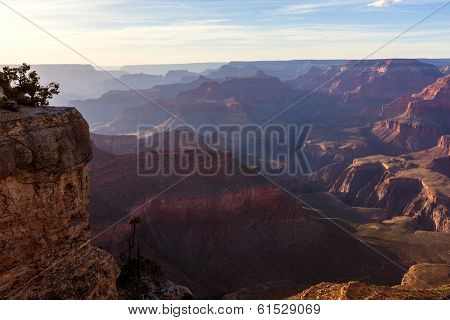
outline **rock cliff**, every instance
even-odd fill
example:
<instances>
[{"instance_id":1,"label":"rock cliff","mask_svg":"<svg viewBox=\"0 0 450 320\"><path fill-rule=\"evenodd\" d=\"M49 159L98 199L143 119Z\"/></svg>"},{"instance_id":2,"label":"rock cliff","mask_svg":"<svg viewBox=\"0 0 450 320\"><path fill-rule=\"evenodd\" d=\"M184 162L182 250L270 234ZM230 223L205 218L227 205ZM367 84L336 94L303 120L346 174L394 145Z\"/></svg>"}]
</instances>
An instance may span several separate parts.
<instances>
[{"instance_id":1,"label":"rock cliff","mask_svg":"<svg viewBox=\"0 0 450 320\"><path fill-rule=\"evenodd\" d=\"M446 75L450 74L450 66L444 66L441 70L441 72L445 74Z\"/></svg>"},{"instance_id":2,"label":"rock cliff","mask_svg":"<svg viewBox=\"0 0 450 320\"><path fill-rule=\"evenodd\" d=\"M88 175L87 164L91 157L91 151L88 126L80 114L73 108L56 108L36 109L24 108L19 114L0 110L0 246L1 250L0 263L0 298L7 299L112 299L117 298L116 280L119 270L112 256L100 249L91 245L88 218Z\"/></svg>"},{"instance_id":3,"label":"rock cliff","mask_svg":"<svg viewBox=\"0 0 450 320\"><path fill-rule=\"evenodd\" d=\"M391 212L390 216L406 216L415 217L418 229L448 232L450 227L449 211L450 207L450 178L445 174L448 169L448 136L443 136L436 147L423 151L397 157L375 156L357 159L347 168L337 180L330 190L338 195L346 202L352 205L357 206L387 208Z\"/></svg>"},{"instance_id":4,"label":"rock cliff","mask_svg":"<svg viewBox=\"0 0 450 320\"><path fill-rule=\"evenodd\" d=\"M422 300L448 299L450 295L449 265L443 264L419 264L411 267L408 272L404 275L401 285L392 287L372 285L354 281L339 284L335 283L321 283L305 290L298 295L292 297L291 299L308 300L403 300L407 299Z\"/></svg>"},{"instance_id":5,"label":"rock cliff","mask_svg":"<svg viewBox=\"0 0 450 320\"><path fill-rule=\"evenodd\" d=\"M405 100L406 104L406 111L396 117L378 122L374 126L372 133L383 142L401 147L407 150L414 151L429 148L436 144L440 136L450 133L450 76L446 76L439 79L433 84L427 87L417 94L413 94L410 98Z\"/></svg>"},{"instance_id":6,"label":"rock cliff","mask_svg":"<svg viewBox=\"0 0 450 320\"><path fill-rule=\"evenodd\" d=\"M194 174L181 181L182 176L174 174L168 176L160 174L148 177L138 174L137 163L146 154L115 155L95 148L93 160L90 165L91 189L91 222L96 235L96 242L118 258L127 251L127 241L132 231L130 220L139 217L141 222L136 228L136 238L139 243L142 256L160 263L169 278L174 282L190 288L196 298L216 298L243 288L251 288L262 283L273 282L291 283L298 293L299 284L336 279L356 274L361 277L367 275L368 271L355 261L355 256L366 265L379 267L379 257L366 247L336 226L319 220L307 219L309 210L261 177L248 177L237 172L227 176L222 168L235 162L229 158L219 159L222 169L213 176ZM289 290L289 286L281 286Z\"/></svg>"},{"instance_id":7,"label":"rock cliff","mask_svg":"<svg viewBox=\"0 0 450 320\"><path fill-rule=\"evenodd\" d=\"M299 90L311 91L317 88L322 92L332 95L342 96L346 102L356 102L366 104L371 100L376 103L391 101L401 96L411 94L436 81L442 74L435 66L423 63L417 60L399 59L390 59L388 60L351 61L341 66L333 66L321 71L315 68L293 80L285 82L289 85Z\"/></svg>"}]
</instances>

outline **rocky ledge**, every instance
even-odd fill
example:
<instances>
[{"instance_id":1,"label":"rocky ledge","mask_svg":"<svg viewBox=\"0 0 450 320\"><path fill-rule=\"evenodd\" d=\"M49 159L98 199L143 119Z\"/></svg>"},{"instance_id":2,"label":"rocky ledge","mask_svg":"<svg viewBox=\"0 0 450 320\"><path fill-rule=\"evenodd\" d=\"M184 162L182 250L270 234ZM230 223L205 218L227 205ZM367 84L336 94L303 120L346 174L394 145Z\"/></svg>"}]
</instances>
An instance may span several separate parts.
<instances>
[{"instance_id":1,"label":"rocky ledge","mask_svg":"<svg viewBox=\"0 0 450 320\"><path fill-rule=\"evenodd\" d=\"M0 263L0 299L117 299L116 280L119 270L112 256L100 249L91 245L88 218L88 179L87 164L91 157L91 152L88 125L75 108L23 108L22 112L16 113L0 110L0 246L1 250Z\"/></svg>"},{"instance_id":2,"label":"rocky ledge","mask_svg":"<svg viewBox=\"0 0 450 320\"><path fill-rule=\"evenodd\" d=\"M449 265L420 264L411 267L408 272L404 275L401 285L391 287L366 284L357 281L353 281L345 283L332 283L324 282L309 288L290 299L303 300L403 300L407 299L422 300L427 300L448 299L450 296Z\"/></svg>"}]
</instances>

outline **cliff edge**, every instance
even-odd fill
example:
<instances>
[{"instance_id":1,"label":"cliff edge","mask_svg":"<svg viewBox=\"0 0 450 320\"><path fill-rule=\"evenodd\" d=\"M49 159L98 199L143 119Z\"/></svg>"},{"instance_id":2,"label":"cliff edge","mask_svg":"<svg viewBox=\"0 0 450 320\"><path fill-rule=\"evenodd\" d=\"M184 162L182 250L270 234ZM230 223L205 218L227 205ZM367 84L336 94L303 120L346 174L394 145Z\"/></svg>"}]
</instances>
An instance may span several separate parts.
<instances>
[{"instance_id":1,"label":"cliff edge","mask_svg":"<svg viewBox=\"0 0 450 320\"><path fill-rule=\"evenodd\" d=\"M412 300L448 300L450 295L449 272L450 266L446 264L431 264L425 263L412 266L405 274L400 285L391 287L367 284L356 281L352 281L345 283L330 283L324 282L309 288L297 295L289 298L293 300Z\"/></svg>"},{"instance_id":2,"label":"cliff edge","mask_svg":"<svg viewBox=\"0 0 450 320\"><path fill-rule=\"evenodd\" d=\"M73 108L23 108L22 112L16 113L0 110L0 294L0 299L117 299L116 280L119 270L112 256L100 249L91 245L88 218L88 175L87 164L91 158L91 150L88 126L80 113Z\"/></svg>"}]
</instances>

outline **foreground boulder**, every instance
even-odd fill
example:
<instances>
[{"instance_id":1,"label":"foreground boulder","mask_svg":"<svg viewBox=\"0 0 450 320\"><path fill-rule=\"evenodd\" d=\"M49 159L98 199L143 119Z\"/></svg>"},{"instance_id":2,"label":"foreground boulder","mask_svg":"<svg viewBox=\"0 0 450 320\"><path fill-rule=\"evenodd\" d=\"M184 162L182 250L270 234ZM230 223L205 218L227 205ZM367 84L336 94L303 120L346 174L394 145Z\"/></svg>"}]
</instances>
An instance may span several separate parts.
<instances>
[{"instance_id":1,"label":"foreground boulder","mask_svg":"<svg viewBox=\"0 0 450 320\"><path fill-rule=\"evenodd\" d=\"M88 218L88 179L87 164L91 157L91 151L88 127L81 115L73 108L24 108L22 112L16 113L0 110L0 245L1 249L0 264L0 299L117 299L116 280L119 270L112 256L102 250L91 245Z\"/></svg>"}]
</instances>

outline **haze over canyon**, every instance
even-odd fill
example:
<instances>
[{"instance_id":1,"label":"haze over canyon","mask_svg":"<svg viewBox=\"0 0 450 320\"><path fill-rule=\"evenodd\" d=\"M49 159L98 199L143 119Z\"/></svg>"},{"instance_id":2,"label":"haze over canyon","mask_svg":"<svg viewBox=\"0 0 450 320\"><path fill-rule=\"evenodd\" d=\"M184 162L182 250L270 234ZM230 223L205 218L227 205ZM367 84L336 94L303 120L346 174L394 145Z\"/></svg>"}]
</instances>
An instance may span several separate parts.
<instances>
[{"instance_id":1,"label":"haze over canyon","mask_svg":"<svg viewBox=\"0 0 450 320\"><path fill-rule=\"evenodd\" d=\"M376 60L306 60L127 66L106 72L87 65L33 65L44 83L59 82L61 94L51 99L52 108L22 107L19 113L0 108L0 249L0 298L167 299L448 299L450 294L450 59L384 59ZM279 160L290 147L275 147L274 137L258 136L250 142L221 135L217 148L188 144L174 148L166 145L167 138L179 143L186 133L200 140L206 138L197 129L207 126L236 126L252 128L275 126L280 129L311 127L292 155L302 153L312 171L307 174L282 174L293 163ZM195 159L191 167L203 166L213 154L209 175L193 170L191 174L143 174L140 167L152 154L154 167L177 167L179 159ZM277 173L268 176L260 169L269 163ZM271 152L257 153L251 150L269 143ZM159 149L148 145L149 137L161 142ZM139 279L132 273L137 263ZM8 91L0 88L0 99ZM229 175L228 168L239 168Z\"/></svg>"}]
</instances>

